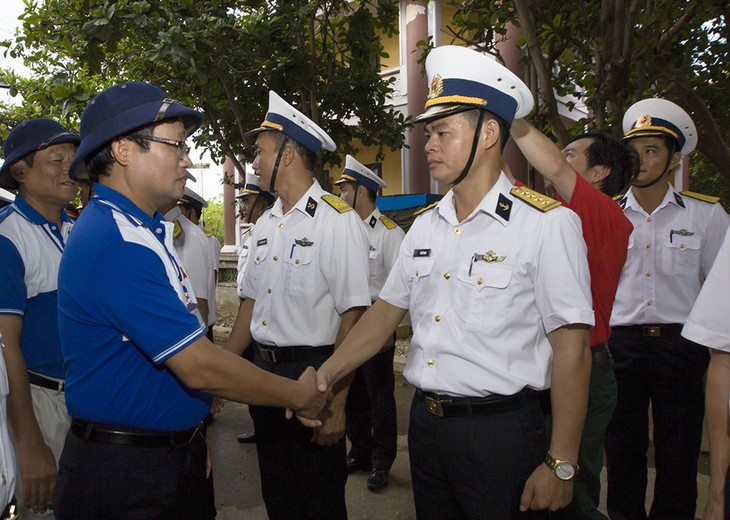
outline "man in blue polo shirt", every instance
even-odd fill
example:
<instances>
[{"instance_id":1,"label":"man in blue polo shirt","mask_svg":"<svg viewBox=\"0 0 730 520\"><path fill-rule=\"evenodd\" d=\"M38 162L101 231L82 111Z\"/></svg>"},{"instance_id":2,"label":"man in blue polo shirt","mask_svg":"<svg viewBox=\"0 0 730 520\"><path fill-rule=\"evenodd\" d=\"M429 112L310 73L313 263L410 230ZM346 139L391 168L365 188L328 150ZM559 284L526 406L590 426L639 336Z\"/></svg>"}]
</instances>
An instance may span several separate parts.
<instances>
[{"instance_id":1,"label":"man in blue polo shirt","mask_svg":"<svg viewBox=\"0 0 730 520\"><path fill-rule=\"evenodd\" d=\"M202 115L169 98L161 89L145 83L131 82L113 86L93 98L81 117L81 144L69 171L73 179L95 182L95 194L81 216L62 259L59 275L59 325L67 379L67 403L72 422L61 459L53 509L58 519L141 518L210 519L211 507L207 490L206 445L199 428L211 405L211 395L248 403L304 409L305 414L316 417L325 401L315 397L314 370L308 367L297 381L266 373L241 358L215 347L205 336L206 325L195 302L195 294L173 246L173 226L156 210L182 197L190 161L185 140L201 123Z\"/></svg>"},{"instance_id":2,"label":"man in blue polo shirt","mask_svg":"<svg viewBox=\"0 0 730 520\"><path fill-rule=\"evenodd\" d=\"M26 121L13 129L4 143L5 161L0 169L0 187L18 191L13 204L0 210L0 330L5 342L3 353L7 366L9 388L8 415L14 436L20 472L16 491L21 518L39 518L50 506L56 479L56 467L69 424L63 390L64 371L57 321L57 275L62 252L73 223L63 209L77 194L77 184L68 177L68 170L79 141L79 137L51 119L40 118Z\"/></svg>"}]
</instances>

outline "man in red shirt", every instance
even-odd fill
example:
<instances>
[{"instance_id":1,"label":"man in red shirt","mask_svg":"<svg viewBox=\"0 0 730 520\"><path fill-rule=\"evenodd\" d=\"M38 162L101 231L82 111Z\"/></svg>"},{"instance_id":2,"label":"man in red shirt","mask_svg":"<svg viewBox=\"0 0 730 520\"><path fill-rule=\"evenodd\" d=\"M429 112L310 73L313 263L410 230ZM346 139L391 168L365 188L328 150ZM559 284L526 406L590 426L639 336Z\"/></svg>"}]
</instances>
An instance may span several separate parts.
<instances>
[{"instance_id":1,"label":"man in red shirt","mask_svg":"<svg viewBox=\"0 0 730 520\"><path fill-rule=\"evenodd\" d=\"M600 497L600 474L603 464L603 447L606 430L611 419L617 398L617 386L606 342L610 335L609 321L620 275L627 256L628 239L633 227L612 197L623 193L638 170L638 162L622 142L605 133L588 133L577 136L561 151L544 135L525 120L515 120L511 129L511 136L531 165L551 183L557 199L581 217L591 279L591 290L595 315L595 327L589 332L593 359L587 416L582 436L578 462L580 469L575 480L574 500L567 508L551 514L552 518L608 519L598 509Z\"/></svg>"}]
</instances>

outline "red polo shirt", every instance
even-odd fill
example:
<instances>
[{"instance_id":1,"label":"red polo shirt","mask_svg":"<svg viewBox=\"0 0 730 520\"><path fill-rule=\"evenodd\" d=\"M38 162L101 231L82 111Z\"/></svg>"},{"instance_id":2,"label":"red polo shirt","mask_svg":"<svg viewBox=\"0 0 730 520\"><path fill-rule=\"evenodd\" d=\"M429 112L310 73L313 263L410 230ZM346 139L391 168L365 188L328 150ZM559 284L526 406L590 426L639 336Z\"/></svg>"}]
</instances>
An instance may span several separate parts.
<instances>
[{"instance_id":1,"label":"red polo shirt","mask_svg":"<svg viewBox=\"0 0 730 520\"><path fill-rule=\"evenodd\" d=\"M556 199L573 211L581 218L583 235L587 248L587 257L591 281L591 290L595 315L595 325L590 332L590 342L591 346L606 342L610 336L609 322L620 275L627 257L628 239L633 229L632 225L616 202L593 186L578 173L575 186L570 202L566 202L556 193ZM518 181L517 185L524 185Z\"/></svg>"}]
</instances>

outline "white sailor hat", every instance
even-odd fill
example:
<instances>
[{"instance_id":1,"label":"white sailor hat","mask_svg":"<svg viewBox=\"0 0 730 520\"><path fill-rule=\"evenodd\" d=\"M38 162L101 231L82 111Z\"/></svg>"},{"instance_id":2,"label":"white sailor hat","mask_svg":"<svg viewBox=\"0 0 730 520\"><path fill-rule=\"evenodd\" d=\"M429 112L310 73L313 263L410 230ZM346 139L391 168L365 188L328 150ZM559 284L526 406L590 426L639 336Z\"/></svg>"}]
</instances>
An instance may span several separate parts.
<instances>
[{"instance_id":1,"label":"white sailor hat","mask_svg":"<svg viewBox=\"0 0 730 520\"><path fill-rule=\"evenodd\" d=\"M432 50L426 60L426 70L430 88L424 113L415 118L414 122L423 122L448 116L454 113L475 108L480 108L499 116L510 126L515 117L522 118L529 114L534 104L534 99L529 89L516 75L487 55L459 46L442 46Z\"/></svg>"},{"instance_id":2,"label":"white sailor hat","mask_svg":"<svg viewBox=\"0 0 730 520\"><path fill-rule=\"evenodd\" d=\"M180 203L185 203L202 210L208 206L208 202L190 188L185 185L183 196L179 200Z\"/></svg>"},{"instance_id":3,"label":"white sailor hat","mask_svg":"<svg viewBox=\"0 0 730 520\"><path fill-rule=\"evenodd\" d=\"M280 131L315 153L323 148L328 151L333 151L337 148L334 142L327 133L310 119L283 99L275 91L269 91L269 102L268 111L264 120L259 127L244 134L246 139L252 138L264 131Z\"/></svg>"},{"instance_id":4,"label":"white sailor hat","mask_svg":"<svg viewBox=\"0 0 730 520\"><path fill-rule=\"evenodd\" d=\"M623 119L624 140L638 137L667 136L674 138L677 142L682 155L687 155L695 149L698 140L697 131L693 121L686 111L671 101L659 98L648 98L633 104L626 112Z\"/></svg>"},{"instance_id":5,"label":"white sailor hat","mask_svg":"<svg viewBox=\"0 0 730 520\"><path fill-rule=\"evenodd\" d=\"M347 154L345 168L340 178L333 184L337 185L349 182L360 184L370 191L377 193L379 189L386 187L388 185L371 170L359 162L351 156Z\"/></svg>"},{"instance_id":6,"label":"white sailor hat","mask_svg":"<svg viewBox=\"0 0 730 520\"><path fill-rule=\"evenodd\" d=\"M270 192L263 190L260 186L260 177L253 173L247 173L246 175L245 184L243 189L238 197L239 198L243 197L250 194L259 195L263 197L270 202L274 202L275 198Z\"/></svg>"}]
</instances>

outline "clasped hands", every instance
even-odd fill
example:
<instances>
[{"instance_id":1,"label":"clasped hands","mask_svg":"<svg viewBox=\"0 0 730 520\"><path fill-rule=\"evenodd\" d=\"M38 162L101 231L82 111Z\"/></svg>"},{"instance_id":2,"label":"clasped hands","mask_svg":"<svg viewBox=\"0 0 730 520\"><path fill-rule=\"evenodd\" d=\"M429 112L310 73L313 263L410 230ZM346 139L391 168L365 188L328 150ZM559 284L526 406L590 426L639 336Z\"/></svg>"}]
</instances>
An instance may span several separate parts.
<instances>
[{"instance_id":1,"label":"clasped hands","mask_svg":"<svg viewBox=\"0 0 730 520\"><path fill-rule=\"evenodd\" d=\"M327 404L331 403L333 396L331 378L327 372L317 371L312 367L308 367L300 376L298 380L301 387L301 394L297 397L302 403L296 410L286 409L286 418L290 419L296 414L297 419L305 426L311 428L318 428L322 426L324 421L332 412Z\"/></svg>"}]
</instances>

